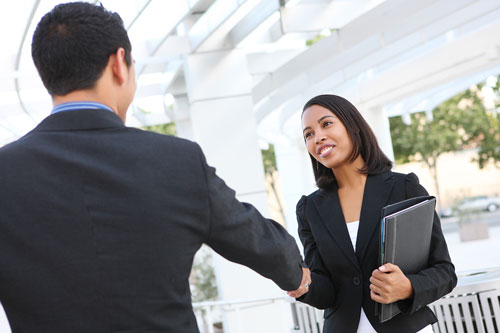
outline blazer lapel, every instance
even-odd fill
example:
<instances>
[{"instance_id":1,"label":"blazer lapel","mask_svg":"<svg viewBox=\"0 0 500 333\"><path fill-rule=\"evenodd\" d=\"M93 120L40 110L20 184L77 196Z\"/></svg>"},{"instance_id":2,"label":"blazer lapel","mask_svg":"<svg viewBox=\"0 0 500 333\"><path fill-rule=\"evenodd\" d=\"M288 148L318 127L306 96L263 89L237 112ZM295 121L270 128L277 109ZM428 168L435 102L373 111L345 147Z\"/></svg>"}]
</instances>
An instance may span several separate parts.
<instances>
[{"instance_id":1,"label":"blazer lapel","mask_svg":"<svg viewBox=\"0 0 500 333\"><path fill-rule=\"evenodd\" d=\"M354 249L351 242L338 196L337 187L328 191L321 191L318 196L315 196L313 202L322 220L332 237L342 250L345 256L358 268L359 264L354 253Z\"/></svg>"},{"instance_id":2,"label":"blazer lapel","mask_svg":"<svg viewBox=\"0 0 500 333\"><path fill-rule=\"evenodd\" d=\"M394 183L394 179L391 172L386 172L381 174L368 176L365 186L361 211L359 228L357 237L356 248L356 255L360 263L362 262L370 240L373 234L378 228L381 218L381 210L386 205Z\"/></svg>"}]
</instances>

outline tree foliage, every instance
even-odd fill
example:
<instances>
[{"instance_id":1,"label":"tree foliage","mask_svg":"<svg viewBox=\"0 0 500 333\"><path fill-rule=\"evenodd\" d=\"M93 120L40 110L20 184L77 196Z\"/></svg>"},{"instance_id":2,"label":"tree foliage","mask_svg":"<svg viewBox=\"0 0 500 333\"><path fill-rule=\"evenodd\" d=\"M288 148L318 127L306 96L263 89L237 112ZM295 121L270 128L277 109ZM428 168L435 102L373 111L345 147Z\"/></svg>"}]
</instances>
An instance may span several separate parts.
<instances>
[{"instance_id":1,"label":"tree foliage","mask_svg":"<svg viewBox=\"0 0 500 333\"><path fill-rule=\"evenodd\" d=\"M330 36L330 34L337 30L335 29L329 29L324 31L323 31L314 36L313 38L306 40L306 46L308 46L308 47L313 45L322 39L326 37Z\"/></svg>"},{"instance_id":2,"label":"tree foliage","mask_svg":"<svg viewBox=\"0 0 500 333\"><path fill-rule=\"evenodd\" d=\"M395 159L398 164L413 161L424 162L431 172L436 188L439 197L439 186L437 174L438 158L443 153L458 151L468 148L477 148L477 155L474 159L481 169L491 162L500 168L500 134L498 114L495 110L489 110L485 108L481 89L484 84L479 84L456 95L442 103L432 110L432 120L423 112L414 113L410 115L411 124L405 124L401 116L390 118L390 125ZM494 89L498 97L499 85L499 81Z\"/></svg>"},{"instance_id":3,"label":"tree foliage","mask_svg":"<svg viewBox=\"0 0 500 333\"><path fill-rule=\"evenodd\" d=\"M165 124L161 124L146 126L144 126L143 129L146 130L159 133L161 134L165 134L169 135L176 136L177 134L176 128L174 123L163 123Z\"/></svg>"},{"instance_id":4,"label":"tree foliage","mask_svg":"<svg viewBox=\"0 0 500 333\"><path fill-rule=\"evenodd\" d=\"M283 221L285 221L285 215L284 208L283 204L279 195L278 186L276 181L277 173L277 166L275 153L273 144L269 144L268 149L261 149L263 163L266 176L266 181L270 187L270 192L269 194L273 196L277 205L276 209L280 214Z\"/></svg>"},{"instance_id":5,"label":"tree foliage","mask_svg":"<svg viewBox=\"0 0 500 333\"><path fill-rule=\"evenodd\" d=\"M197 302L216 300L218 296L218 289L217 291L215 272L212 263L212 257L211 250L204 245L196 254L194 259L193 266L189 279L192 301Z\"/></svg>"},{"instance_id":6,"label":"tree foliage","mask_svg":"<svg viewBox=\"0 0 500 333\"><path fill-rule=\"evenodd\" d=\"M270 174L271 174L277 170L275 154L274 149L274 145L270 144L269 143L269 148L264 150L264 149L261 150L265 173Z\"/></svg>"},{"instance_id":7,"label":"tree foliage","mask_svg":"<svg viewBox=\"0 0 500 333\"><path fill-rule=\"evenodd\" d=\"M403 163L410 161L422 161L430 167L436 164L437 157L443 153L457 151L467 148L477 148L478 152L476 160L481 168L490 162L500 166L500 135L498 115L494 110L486 110L483 103L480 89L483 85L478 85L456 95L436 107L432 112L432 120L428 119L424 112L415 113L410 116L412 124L406 125L403 121L401 116L390 118L390 125L396 162Z\"/></svg>"},{"instance_id":8,"label":"tree foliage","mask_svg":"<svg viewBox=\"0 0 500 333\"><path fill-rule=\"evenodd\" d=\"M496 78L496 82L492 89L495 95L495 109L488 113L488 124L482 138L478 155L477 161L482 169L487 163L494 163L496 167L500 167L500 96L500 75Z\"/></svg>"}]
</instances>

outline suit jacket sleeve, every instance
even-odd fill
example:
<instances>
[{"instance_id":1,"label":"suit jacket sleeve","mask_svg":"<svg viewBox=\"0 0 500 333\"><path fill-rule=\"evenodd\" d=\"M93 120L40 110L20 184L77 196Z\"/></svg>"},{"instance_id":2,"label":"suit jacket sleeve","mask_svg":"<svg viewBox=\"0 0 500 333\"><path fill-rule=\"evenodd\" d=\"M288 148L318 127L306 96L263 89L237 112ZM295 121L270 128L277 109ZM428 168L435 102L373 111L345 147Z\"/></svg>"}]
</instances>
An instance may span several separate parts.
<instances>
[{"instance_id":1,"label":"suit jacket sleeve","mask_svg":"<svg viewBox=\"0 0 500 333\"><path fill-rule=\"evenodd\" d=\"M298 229L299 236L304 247L305 261L311 272L311 278L312 282L307 293L297 299L301 301L320 309L324 309L333 306L335 302L335 289L332 281L329 276L319 253L308 222L305 215L305 206L307 198L303 195L297 205L296 211L299 231Z\"/></svg>"},{"instance_id":2,"label":"suit jacket sleeve","mask_svg":"<svg viewBox=\"0 0 500 333\"><path fill-rule=\"evenodd\" d=\"M272 220L266 219L250 204L239 202L235 196L235 192L226 185L224 181L215 174L215 169L207 165L205 158L200 148L198 147L202 166L205 176L210 210L209 215L210 228L205 242L213 249L228 260L247 266L263 276L272 280L283 290L294 290L298 288L302 279L302 270L300 266L302 259L295 240L281 225Z\"/></svg>"},{"instance_id":3,"label":"suit jacket sleeve","mask_svg":"<svg viewBox=\"0 0 500 333\"><path fill-rule=\"evenodd\" d=\"M399 303L400 309L406 313L413 313L425 305L429 304L447 294L456 286L457 280L454 267L451 261L445 239L441 229L440 219L435 212L432 232L431 245L428 263L428 268L421 271L416 274L411 274L407 276L410 280L414 291L414 295L412 299L406 300ZM419 184L418 178L415 174L411 173L406 176L406 194L408 198L419 196L426 196L428 194L424 187Z\"/></svg>"}]
</instances>

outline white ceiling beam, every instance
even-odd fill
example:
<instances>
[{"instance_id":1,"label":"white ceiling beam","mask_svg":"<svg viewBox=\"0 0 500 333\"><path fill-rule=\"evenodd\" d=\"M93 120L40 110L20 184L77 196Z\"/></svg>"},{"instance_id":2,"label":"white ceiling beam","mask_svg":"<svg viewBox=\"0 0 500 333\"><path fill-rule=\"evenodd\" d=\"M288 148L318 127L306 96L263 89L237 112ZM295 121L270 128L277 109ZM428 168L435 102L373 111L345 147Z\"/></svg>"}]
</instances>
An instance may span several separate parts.
<instances>
[{"instance_id":1,"label":"white ceiling beam","mask_svg":"<svg viewBox=\"0 0 500 333\"><path fill-rule=\"evenodd\" d=\"M324 29L339 29L363 13L371 9L380 3L380 0L374 0L362 1L350 0L348 1L303 1L294 6L280 8L283 29L285 33L304 32L309 32L320 31Z\"/></svg>"},{"instance_id":2,"label":"white ceiling beam","mask_svg":"<svg viewBox=\"0 0 500 333\"><path fill-rule=\"evenodd\" d=\"M30 15L26 23L24 31L22 35L15 61L15 66L14 70L19 71L21 63L22 56L22 52L24 48L25 41L29 30L33 22L35 15L37 12L41 0L36 0L33 5ZM24 102L20 90L20 85L19 78L15 76L14 80L14 84L18 99L19 104L23 110L23 112L33 120L35 119L30 111L29 111Z\"/></svg>"},{"instance_id":3,"label":"white ceiling beam","mask_svg":"<svg viewBox=\"0 0 500 333\"><path fill-rule=\"evenodd\" d=\"M300 93L315 85L330 86L321 83L325 81L352 82L352 78L372 69L386 70L397 65L396 60L403 62L420 55L417 51L424 54L429 51L429 45L436 44L435 35L431 35L430 31L440 31L441 35L453 28L457 30L456 37L460 37L460 27L482 19L481 25L485 24L483 15L489 16L491 20L498 20L500 7L499 1L457 0L451 4L447 1L422 1L414 2L404 7L401 0L389 0L348 25L338 32L321 40L262 80L253 90L254 101L259 107L259 113L269 113L287 100L279 91L296 77L306 74L303 89L289 91L289 93ZM429 11L440 13L432 18L438 21L430 21L421 15ZM369 26L377 19L383 27L363 27L363 22ZM405 30L408 33L396 37L394 31ZM447 41L438 41L437 47ZM425 36L431 40L423 40L421 36ZM449 23L445 23L448 17L452 18ZM383 20L384 16L392 19ZM388 43L384 38L393 41ZM415 6L421 5L420 10Z\"/></svg>"},{"instance_id":4,"label":"white ceiling beam","mask_svg":"<svg viewBox=\"0 0 500 333\"><path fill-rule=\"evenodd\" d=\"M259 26L242 40L239 45L244 48L248 45L252 45L253 49L257 44L259 48L260 47L279 41L284 35L281 24L278 11L277 13L277 17L275 22L271 22L270 26L262 30L262 26ZM273 14L267 19L272 20L275 14Z\"/></svg>"},{"instance_id":5,"label":"white ceiling beam","mask_svg":"<svg viewBox=\"0 0 500 333\"><path fill-rule=\"evenodd\" d=\"M417 94L412 95L402 100L387 104L385 108L389 117L424 111L431 111L438 105L475 84L484 80L486 77L500 73L500 66L483 72L480 72L472 76L468 76L452 81L448 82Z\"/></svg>"},{"instance_id":6,"label":"white ceiling beam","mask_svg":"<svg viewBox=\"0 0 500 333\"><path fill-rule=\"evenodd\" d=\"M390 101L401 99L413 93L425 90L437 85L492 68L500 66L500 53L490 52L491 49L500 49L500 41L492 41L491 36L500 36L500 22L498 22L450 43L431 53L388 71L382 74L373 80L360 83L359 88L360 102L364 104L377 105L382 105Z\"/></svg>"},{"instance_id":7,"label":"white ceiling beam","mask_svg":"<svg viewBox=\"0 0 500 333\"><path fill-rule=\"evenodd\" d=\"M179 36L173 35L165 38L160 47L153 53L148 56L144 57L138 57L136 60L139 65L147 65L163 63L171 61L173 59L190 53L192 49L191 48L190 42L187 36ZM148 70L145 67L144 70Z\"/></svg>"},{"instance_id":8,"label":"white ceiling beam","mask_svg":"<svg viewBox=\"0 0 500 333\"><path fill-rule=\"evenodd\" d=\"M259 26L263 22L268 18L274 13L280 9L280 5L279 0L262 0L259 4L252 9L229 33L228 36L230 43L233 47L237 45L247 36Z\"/></svg>"},{"instance_id":9,"label":"white ceiling beam","mask_svg":"<svg viewBox=\"0 0 500 333\"><path fill-rule=\"evenodd\" d=\"M261 86L256 86L254 90L254 101L259 102L263 97L279 88L282 84L288 82L291 77L298 75L319 64L340 54L344 51L355 46L363 45L362 42L368 39L368 42L364 42L365 46L361 46L362 50L353 54L358 59L368 55L370 51L366 47L370 47L374 51L384 46L379 36L385 30L398 29L399 19L396 19L394 24L389 26L391 20L385 20L381 20L381 16L388 16L398 18L403 16L407 18L413 16L416 10L415 5L427 6L436 0L424 0L416 2L411 2L406 6L403 5L401 0L389 0L357 19L343 28L342 31L337 32L321 40L312 46L306 51L277 70L273 74L269 79L270 82L263 82ZM331 68L327 73L331 73L335 70ZM384 25L384 30L380 29L380 25Z\"/></svg>"},{"instance_id":10,"label":"white ceiling beam","mask_svg":"<svg viewBox=\"0 0 500 333\"><path fill-rule=\"evenodd\" d=\"M217 0L197 21L193 26L188 33L188 37L193 51L204 52L219 49L222 47L230 47L230 45L225 45L227 42L226 37L229 32L253 7L257 2L257 0Z\"/></svg>"},{"instance_id":11,"label":"white ceiling beam","mask_svg":"<svg viewBox=\"0 0 500 333\"><path fill-rule=\"evenodd\" d=\"M181 70L184 63L183 59L178 58L178 59L170 61L165 67L165 71L161 72L152 73L148 75L143 75L138 78L138 83L137 90L135 96L139 98L148 97L148 96L165 95L167 92L171 84L175 81Z\"/></svg>"},{"instance_id":12,"label":"white ceiling beam","mask_svg":"<svg viewBox=\"0 0 500 333\"><path fill-rule=\"evenodd\" d=\"M301 49L294 49L290 50L283 50L277 51L270 53L255 53L247 54L247 60L249 73L253 75L264 74L272 72L288 61L293 58L299 54L304 50Z\"/></svg>"},{"instance_id":13,"label":"white ceiling beam","mask_svg":"<svg viewBox=\"0 0 500 333\"><path fill-rule=\"evenodd\" d=\"M191 2L195 1L195 4L193 5L192 6L191 13L194 14L202 14L206 12L213 4L216 0L200 0L196 1L197 0L191 0Z\"/></svg>"},{"instance_id":14,"label":"white ceiling beam","mask_svg":"<svg viewBox=\"0 0 500 333\"><path fill-rule=\"evenodd\" d=\"M267 99L260 107L257 114L260 120L266 115L265 109L274 103L273 108L278 104L277 99L282 99L286 96L301 96L303 101L290 106L289 99L281 104L287 103L287 107L299 109L306 100L315 95L328 92L338 94L347 98L361 109L368 109L380 107L392 103L397 103L413 95L424 93L448 82L463 80L473 76L477 77L477 73L486 72L496 68L500 68L500 41L492 41L490 36L500 35L500 21L443 46L425 55L408 62L399 65L373 78L359 82L356 78L345 80L338 79L327 86L319 84L308 84L306 78L302 74L302 84L288 85L277 94ZM493 48L499 52L488 51Z\"/></svg>"},{"instance_id":15,"label":"white ceiling beam","mask_svg":"<svg viewBox=\"0 0 500 333\"><path fill-rule=\"evenodd\" d=\"M171 52L178 52L178 54L183 54L190 53L192 49L191 49L188 38L183 36L172 36L173 33L183 21L189 21L194 12L204 11L216 0L194 0L189 2L188 3L188 8L184 14L171 28L160 41L156 41L150 46L150 50L148 56L152 57L158 55L170 55ZM143 66L138 66L137 71L139 75L147 70L147 64ZM148 2L141 11L141 15L146 8L150 2Z\"/></svg>"}]
</instances>

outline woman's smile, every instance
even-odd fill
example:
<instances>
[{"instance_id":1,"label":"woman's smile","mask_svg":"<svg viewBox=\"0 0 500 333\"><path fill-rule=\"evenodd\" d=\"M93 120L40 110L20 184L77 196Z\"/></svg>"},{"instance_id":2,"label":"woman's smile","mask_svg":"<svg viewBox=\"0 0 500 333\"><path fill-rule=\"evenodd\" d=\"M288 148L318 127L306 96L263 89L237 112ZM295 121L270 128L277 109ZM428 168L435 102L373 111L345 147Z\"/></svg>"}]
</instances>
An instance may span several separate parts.
<instances>
[{"instance_id":1,"label":"woman's smile","mask_svg":"<svg viewBox=\"0 0 500 333\"><path fill-rule=\"evenodd\" d=\"M317 151L318 151L318 155L319 155L323 158L328 157L326 156L330 155L335 147L335 145L328 144L324 144L319 147Z\"/></svg>"}]
</instances>

